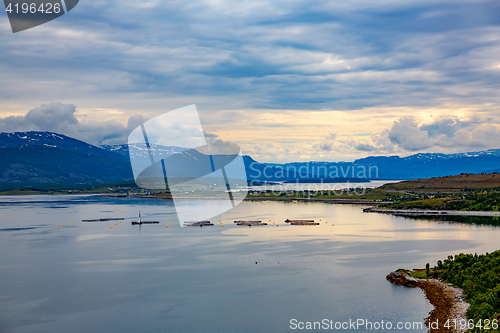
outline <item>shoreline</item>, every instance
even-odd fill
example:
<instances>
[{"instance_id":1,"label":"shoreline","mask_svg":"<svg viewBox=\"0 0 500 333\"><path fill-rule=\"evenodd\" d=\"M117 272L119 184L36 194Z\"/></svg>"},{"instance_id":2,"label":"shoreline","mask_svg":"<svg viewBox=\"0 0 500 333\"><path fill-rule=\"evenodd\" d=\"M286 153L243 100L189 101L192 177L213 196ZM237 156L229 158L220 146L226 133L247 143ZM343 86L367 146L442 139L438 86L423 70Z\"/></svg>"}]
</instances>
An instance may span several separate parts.
<instances>
[{"instance_id":1,"label":"shoreline","mask_svg":"<svg viewBox=\"0 0 500 333\"><path fill-rule=\"evenodd\" d=\"M311 198L279 197L246 197L243 201L300 201L313 202L311 201L318 202L327 202L343 204L357 204L376 205L384 203L376 201L363 199L344 199L322 198Z\"/></svg>"},{"instance_id":2,"label":"shoreline","mask_svg":"<svg viewBox=\"0 0 500 333\"><path fill-rule=\"evenodd\" d=\"M300 198L290 197L286 198L282 197L251 197L247 196L243 201L292 201L315 202L325 202L343 204L349 204L372 205L377 205L383 203L378 201L359 199L343 199L321 198ZM226 199L221 197L220 198L208 197L179 197L179 199L198 200L209 200ZM159 199L172 200L172 198L157 197L153 196L144 195L131 195L128 197L141 198L148 198ZM115 195L102 195L105 196L109 196L113 197Z\"/></svg>"},{"instance_id":3,"label":"shoreline","mask_svg":"<svg viewBox=\"0 0 500 333\"><path fill-rule=\"evenodd\" d=\"M469 304L463 299L463 290L452 286L437 279L423 279L410 277L406 271L398 270L387 275L385 279L396 285L413 288L417 287L424 291L425 296L434 307L425 321L429 333L463 333L467 329L461 329L459 324L455 327L453 320L458 323L462 320L467 320L466 314ZM439 323L438 327L429 327L429 323L435 323ZM443 327L449 319L449 328Z\"/></svg>"},{"instance_id":4,"label":"shoreline","mask_svg":"<svg viewBox=\"0 0 500 333\"><path fill-rule=\"evenodd\" d=\"M398 216L410 216L414 217L423 216L483 216L500 216L500 212L488 211L464 211L442 210L433 210L411 209L400 209L402 210L394 209L387 209L371 207L363 209L363 212L368 213L375 213L390 214Z\"/></svg>"},{"instance_id":5,"label":"shoreline","mask_svg":"<svg viewBox=\"0 0 500 333\"><path fill-rule=\"evenodd\" d=\"M247 196L243 201L293 201L316 202L326 202L342 204L378 205L384 203L376 201L363 199L344 199L322 198L306 198L284 197L251 197ZM74 193L70 194L15 194L15 196L32 195L78 195L99 196L104 197L127 198L144 198L151 199L172 200L172 197L166 197L150 195L140 195L128 194L130 195L107 193ZM194 196L190 197L186 196L187 197L179 197L179 199L194 200L210 200L227 199L222 197L198 197ZM9 194L5 196L13 196Z\"/></svg>"}]
</instances>

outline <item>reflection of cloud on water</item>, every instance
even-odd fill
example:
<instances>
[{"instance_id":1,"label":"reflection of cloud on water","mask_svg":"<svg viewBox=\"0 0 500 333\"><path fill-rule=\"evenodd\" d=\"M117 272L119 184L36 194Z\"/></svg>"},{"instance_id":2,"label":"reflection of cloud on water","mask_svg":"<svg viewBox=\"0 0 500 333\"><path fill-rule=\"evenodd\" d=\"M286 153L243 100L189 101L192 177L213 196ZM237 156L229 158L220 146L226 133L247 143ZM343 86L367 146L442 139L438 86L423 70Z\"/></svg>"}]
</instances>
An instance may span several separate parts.
<instances>
[{"instance_id":1,"label":"reflection of cloud on water","mask_svg":"<svg viewBox=\"0 0 500 333\"><path fill-rule=\"evenodd\" d=\"M79 241L85 241L90 240L103 238L110 237L113 235L105 234L90 234L88 235L81 235L77 236L76 240Z\"/></svg>"},{"instance_id":2,"label":"reflection of cloud on water","mask_svg":"<svg viewBox=\"0 0 500 333\"><path fill-rule=\"evenodd\" d=\"M83 272L123 272L137 269L137 265L149 264L158 262L162 259L158 258L148 258L146 259L126 259L106 260L84 261L75 262L76 267L76 271Z\"/></svg>"}]
</instances>

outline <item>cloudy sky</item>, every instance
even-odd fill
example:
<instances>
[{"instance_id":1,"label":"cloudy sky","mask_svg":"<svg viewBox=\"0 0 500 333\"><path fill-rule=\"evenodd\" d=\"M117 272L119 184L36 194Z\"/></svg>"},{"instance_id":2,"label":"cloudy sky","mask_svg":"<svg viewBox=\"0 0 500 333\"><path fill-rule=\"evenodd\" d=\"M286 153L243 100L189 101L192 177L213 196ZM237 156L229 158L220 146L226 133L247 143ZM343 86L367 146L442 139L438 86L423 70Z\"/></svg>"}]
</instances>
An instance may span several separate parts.
<instances>
[{"instance_id":1,"label":"cloudy sky","mask_svg":"<svg viewBox=\"0 0 500 333\"><path fill-rule=\"evenodd\" d=\"M13 34L4 10L0 15L0 131L49 130L69 135L94 144L123 144L131 130L145 120L186 105L196 104L206 132L239 144L244 152L263 162L301 161L308 160L348 161L371 155L407 155L419 152L461 152L500 148L500 1L464 0L239 1L211 0L187 1L141 0L80 0L79 5L66 15L44 25Z\"/></svg>"}]
</instances>

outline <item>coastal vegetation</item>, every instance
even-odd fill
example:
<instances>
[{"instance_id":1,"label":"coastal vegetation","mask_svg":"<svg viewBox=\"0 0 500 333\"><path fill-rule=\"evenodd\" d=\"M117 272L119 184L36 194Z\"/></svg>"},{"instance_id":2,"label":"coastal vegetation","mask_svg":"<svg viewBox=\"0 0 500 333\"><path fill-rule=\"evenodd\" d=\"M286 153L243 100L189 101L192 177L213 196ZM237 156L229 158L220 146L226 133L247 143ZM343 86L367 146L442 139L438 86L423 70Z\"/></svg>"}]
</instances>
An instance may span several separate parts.
<instances>
[{"instance_id":1,"label":"coastal vegetation","mask_svg":"<svg viewBox=\"0 0 500 333\"><path fill-rule=\"evenodd\" d=\"M405 196L401 196L389 195L391 201L380 206L393 209L419 209L442 210L480 211L499 211L500 205L500 189L493 189L491 190L470 190L466 192L425 194L421 193L409 193Z\"/></svg>"},{"instance_id":2,"label":"coastal vegetation","mask_svg":"<svg viewBox=\"0 0 500 333\"><path fill-rule=\"evenodd\" d=\"M470 305L467 311L467 316L469 320L473 320L473 327L471 322L467 323L470 332L499 332L498 323L500 320L500 250L480 255L476 254L461 254L449 257L443 260L439 260L435 266L431 267L427 264L426 269L412 271L411 275L416 278L438 278L464 290L465 299Z\"/></svg>"},{"instance_id":3,"label":"coastal vegetation","mask_svg":"<svg viewBox=\"0 0 500 333\"><path fill-rule=\"evenodd\" d=\"M386 194L385 202L380 205L380 208L399 209L417 209L440 210L473 211L499 211L500 207L500 174L495 173L485 174L464 174L452 176L416 180L387 184L377 189Z\"/></svg>"},{"instance_id":4,"label":"coastal vegetation","mask_svg":"<svg viewBox=\"0 0 500 333\"><path fill-rule=\"evenodd\" d=\"M413 180L387 184L381 187L382 189L396 191L412 191L416 193L442 193L465 192L473 190L477 190L500 189L500 174L495 172L493 173L482 173L478 174L464 173L457 175L424 179Z\"/></svg>"}]
</instances>

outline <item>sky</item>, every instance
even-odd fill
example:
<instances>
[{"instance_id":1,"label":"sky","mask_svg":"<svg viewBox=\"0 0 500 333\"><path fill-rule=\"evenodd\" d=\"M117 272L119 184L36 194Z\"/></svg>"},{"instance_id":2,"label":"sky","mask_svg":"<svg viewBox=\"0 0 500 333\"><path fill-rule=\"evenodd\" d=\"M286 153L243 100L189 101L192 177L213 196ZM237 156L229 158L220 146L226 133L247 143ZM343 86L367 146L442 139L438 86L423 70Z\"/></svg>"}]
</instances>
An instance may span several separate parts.
<instances>
[{"instance_id":1,"label":"sky","mask_svg":"<svg viewBox=\"0 0 500 333\"><path fill-rule=\"evenodd\" d=\"M500 1L456 0L244 1L82 0L70 13L43 25L13 34L5 11L0 12L0 132L37 130L61 133L95 144L123 144L132 130L146 120L175 109L196 103L205 131L212 137L238 144L244 153L262 162L321 161L350 161L367 156L388 155L405 156L421 152L457 153L500 148Z\"/></svg>"}]
</instances>

